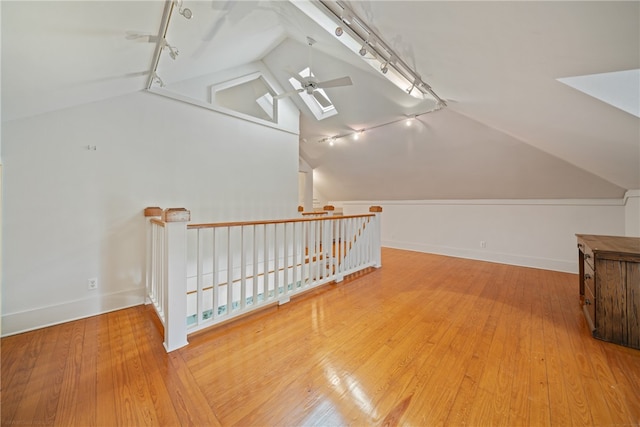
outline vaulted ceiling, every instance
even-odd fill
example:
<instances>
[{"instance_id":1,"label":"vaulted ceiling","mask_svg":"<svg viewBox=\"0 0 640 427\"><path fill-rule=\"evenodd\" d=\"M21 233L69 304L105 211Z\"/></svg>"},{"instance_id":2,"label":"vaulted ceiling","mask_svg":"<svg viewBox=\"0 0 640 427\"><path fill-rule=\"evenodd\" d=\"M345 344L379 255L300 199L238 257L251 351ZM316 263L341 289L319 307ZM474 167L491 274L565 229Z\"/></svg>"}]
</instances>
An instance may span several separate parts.
<instances>
[{"instance_id":1,"label":"vaulted ceiling","mask_svg":"<svg viewBox=\"0 0 640 427\"><path fill-rule=\"evenodd\" d=\"M640 69L640 2L590 1L518 2L354 1L344 3L371 26L448 103L446 108L420 116L408 127L402 119L431 110L433 102L417 100L401 91L287 1L182 1L194 13L190 21L173 12L166 40L180 52L174 61L163 50L157 71L168 88L251 63L263 63L283 91L291 90L287 70L300 70L310 62L306 36L316 39L311 55L313 73L321 80L350 75L354 86L325 89L340 114L318 121L298 97L288 98L300 111L300 154L315 170L316 188L331 200L401 200L463 198L619 198L628 189L640 189L640 118L557 81L566 77ZM2 1L2 121L13 120L146 89L156 47L148 38L159 34L165 1ZM347 135L360 129L368 129L357 141L348 136L336 140L332 147L321 139L335 135ZM623 88L637 103L640 81L633 80Z\"/></svg>"}]
</instances>

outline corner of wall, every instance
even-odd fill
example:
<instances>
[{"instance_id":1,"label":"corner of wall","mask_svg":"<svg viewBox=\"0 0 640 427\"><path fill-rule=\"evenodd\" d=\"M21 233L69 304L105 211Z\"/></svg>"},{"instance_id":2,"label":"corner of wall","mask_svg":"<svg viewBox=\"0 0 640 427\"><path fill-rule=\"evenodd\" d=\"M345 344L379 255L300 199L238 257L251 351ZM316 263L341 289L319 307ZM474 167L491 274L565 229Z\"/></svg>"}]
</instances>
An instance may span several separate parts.
<instances>
[{"instance_id":1,"label":"corner of wall","mask_svg":"<svg viewBox=\"0 0 640 427\"><path fill-rule=\"evenodd\" d=\"M640 237L640 189L636 189L634 190L628 190L625 194L624 198L625 212L625 235L631 237Z\"/></svg>"}]
</instances>

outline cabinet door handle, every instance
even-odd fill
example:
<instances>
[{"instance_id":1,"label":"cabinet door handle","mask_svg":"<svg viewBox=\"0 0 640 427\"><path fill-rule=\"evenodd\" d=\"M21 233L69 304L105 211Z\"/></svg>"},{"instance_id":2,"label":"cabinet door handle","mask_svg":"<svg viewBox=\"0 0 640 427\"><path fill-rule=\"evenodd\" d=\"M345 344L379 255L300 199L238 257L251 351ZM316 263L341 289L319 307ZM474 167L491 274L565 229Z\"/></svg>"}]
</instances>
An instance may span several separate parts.
<instances>
[{"instance_id":1,"label":"cabinet door handle","mask_svg":"<svg viewBox=\"0 0 640 427\"><path fill-rule=\"evenodd\" d=\"M585 299L585 305L591 305L591 301L589 299Z\"/></svg>"},{"instance_id":2,"label":"cabinet door handle","mask_svg":"<svg viewBox=\"0 0 640 427\"><path fill-rule=\"evenodd\" d=\"M583 244L582 243L578 243L577 246L579 248L583 248Z\"/></svg>"},{"instance_id":3,"label":"cabinet door handle","mask_svg":"<svg viewBox=\"0 0 640 427\"><path fill-rule=\"evenodd\" d=\"M585 253L584 256L585 259L587 259L591 258L591 255L587 253Z\"/></svg>"},{"instance_id":4,"label":"cabinet door handle","mask_svg":"<svg viewBox=\"0 0 640 427\"><path fill-rule=\"evenodd\" d=\"M585 275L585 279L592 279L592 278L591 274L587 273Z\"/></svg>"}]
</instances>

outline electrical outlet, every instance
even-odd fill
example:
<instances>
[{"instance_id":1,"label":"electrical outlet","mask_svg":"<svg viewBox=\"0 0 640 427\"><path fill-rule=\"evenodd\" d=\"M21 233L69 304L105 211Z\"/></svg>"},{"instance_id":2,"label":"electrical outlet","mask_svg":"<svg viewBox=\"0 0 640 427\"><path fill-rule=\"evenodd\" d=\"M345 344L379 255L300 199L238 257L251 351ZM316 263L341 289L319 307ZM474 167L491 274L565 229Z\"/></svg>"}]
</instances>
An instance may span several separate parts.
<instances>
[{"instance_id":1,"label":"electrical outlet","mask_svg":"<svg viewBox=\"0 0 640 427\"><path fill-rule=\"evenodd\" d=\"M480 247L482 248L486 248L486 241L480 241Z\"/></svg>"},{"instance_id":2,"label":"electrical outlet","mask_svg":"<svg viewBox=\"0 0 640 427\"><path fill-rule=\"evenodd\" d=\"M92 279L88 279L88 290L96 290L98 287L98 279L96 278L90 278Z\"/></svg>"}]
</instances>

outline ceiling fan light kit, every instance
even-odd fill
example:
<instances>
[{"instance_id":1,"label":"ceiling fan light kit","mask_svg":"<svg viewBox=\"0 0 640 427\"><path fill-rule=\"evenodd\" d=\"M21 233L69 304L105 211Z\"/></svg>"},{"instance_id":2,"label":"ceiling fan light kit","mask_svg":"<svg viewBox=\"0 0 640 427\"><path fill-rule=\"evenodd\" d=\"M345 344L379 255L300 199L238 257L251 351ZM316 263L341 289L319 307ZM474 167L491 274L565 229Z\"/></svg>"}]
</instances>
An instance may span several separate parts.
<instances>
[{"instance_id":1,"label":"ceiling fan light kit","mask_svg":"<svg viewBox=\"0 0 640 427\"><path fill-rule=\"evenodd\" d=\"M329 0L312 1L308 0L290 0L290 2L329 33L337 34L339 41L353 52L358 54L375 69L380 71L388 80L413 97L421 99L433 98L440 108L446 106L445 101L437 95L429 85L422 81L418 73L405 63L367 24L364 20L357 15L341 1ZM394 61L390 62L393 56Z\"/></svg>"}]
</instances>

